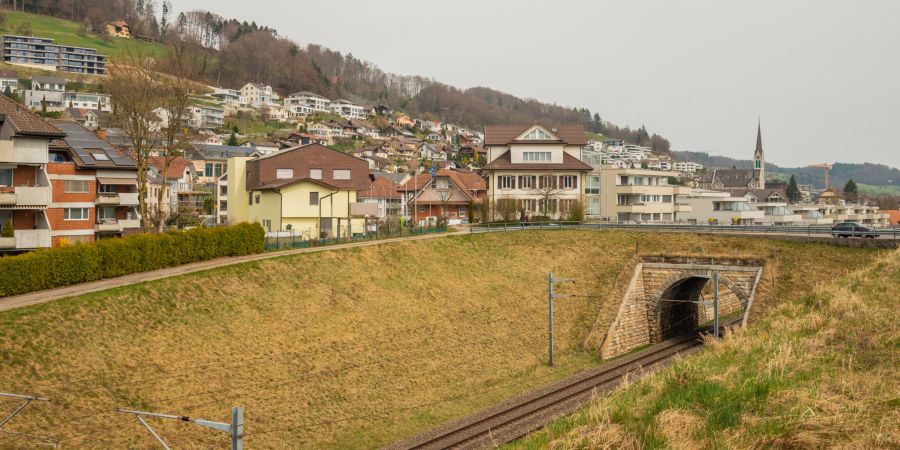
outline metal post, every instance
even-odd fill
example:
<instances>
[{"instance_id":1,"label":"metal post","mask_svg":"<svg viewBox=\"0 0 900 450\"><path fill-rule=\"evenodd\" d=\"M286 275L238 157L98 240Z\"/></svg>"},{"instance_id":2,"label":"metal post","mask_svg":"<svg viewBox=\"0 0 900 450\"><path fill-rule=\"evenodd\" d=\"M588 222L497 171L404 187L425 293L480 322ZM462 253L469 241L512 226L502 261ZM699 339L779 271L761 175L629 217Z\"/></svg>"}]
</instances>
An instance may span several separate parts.
<instances>
[{"instance_id":1,"label":"metal post","mask_svg":"<svg viewBox=\"0 0 900 450\"><path fill-rule=\"evenodd\" d=\"M554 367L553 354L553 281L552 272L548 272L548 321L549 337L548 341L549 349L549 363L550 367Z\"/></svg>"},{"instance_id":2,"label":"metal post","mask_svg":"<svg viewBox=\"0 0 900 450\"><path fill-rule=\"evenodd\" d=\"M243 450L244 424L243 411L243 407L233 407L232 412L232 450Z\"/></svg>"},{"instance_id":3,"label":"metal post","mask_svg":"<svg viewBox=\"0 0 900 450\"><path fill-rule=\"evenodd\" d=\"M162 438L144 419L144 417L151 417L176 420L191 423L205 427L229 433L231 436L231 446L232 450L243 450L244 427L243 412L243 408L239 407L233 407L232 412L231 423L225 423L209 421L185 416L180 416L142 411L128 410L119 408L115 409L115 412L135 415L140 423L143 425L164 448L168 449L169 447Z\"/></svg>"},{"instance_id":4,"label":"metal post","mask_svg":"<svg viewBox=\"0 0 900 450\"><path fill-rule=\"evenodd\" d=\"M718 275L718 271L713 271L713 282L714 286L713 291L714 291L713 304L714 326L714 337L718 339L719 337L719 317L718 310L719 292Z\"/></svg>"}]
</instances>

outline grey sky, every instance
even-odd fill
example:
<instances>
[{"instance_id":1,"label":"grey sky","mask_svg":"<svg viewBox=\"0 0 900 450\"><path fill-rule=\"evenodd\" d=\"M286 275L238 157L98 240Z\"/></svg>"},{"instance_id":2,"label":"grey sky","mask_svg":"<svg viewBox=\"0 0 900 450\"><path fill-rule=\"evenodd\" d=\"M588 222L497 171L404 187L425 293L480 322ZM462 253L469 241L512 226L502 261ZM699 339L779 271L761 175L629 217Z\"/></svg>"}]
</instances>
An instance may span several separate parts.
<instances>
[{"instance_id":1,"label":"grey sky","mask_svg":"<svg viewBox=\"0 0 900 450\"><path fill-rule=\"evenodd\" d=\"M900 2L859 0L757 1L520 1L456 0L452 1L290 0L173 0L176 10L205 8L221 15L266 24L302 44L313 42L375 63L388 72L426 75L459 87L487 86L516 95L569 106L586 107L616 124L646 127L669 138L675 150L693 150L749 159L754 147L757 115L761 117L767 160L780 165L805 165L820 162L879 162L900 168L900 146L896 135L900 121Z\"/></svg>"}]
</instances>

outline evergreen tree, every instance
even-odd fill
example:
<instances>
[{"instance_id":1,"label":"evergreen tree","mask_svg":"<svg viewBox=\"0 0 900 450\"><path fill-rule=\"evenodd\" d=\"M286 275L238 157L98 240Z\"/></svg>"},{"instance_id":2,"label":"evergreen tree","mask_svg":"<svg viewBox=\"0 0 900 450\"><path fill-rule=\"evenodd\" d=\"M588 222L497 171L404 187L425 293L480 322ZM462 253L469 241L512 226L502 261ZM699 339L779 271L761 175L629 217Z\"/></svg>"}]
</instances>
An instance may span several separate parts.
<instances>
[{"instance_id":1,"label":"evergreen tree","mask_svg":"<svg viewBox=\"0 0 900 450\"><path fill-rule=\"evenodd\" d=\"M235 132L232 132L227 142L228 147L229 146L239 146L236 136Z\"/></svg>"},{"instance_id":2,"label":"evergreen tree","mask_svg":"<svg viewBox=\"0 0 900 450\"><path fill-rule=\"evenodd\" d=\"M858 189L857 185L853 179L849 179L844 187L844 196L847 201L854 202L858 200Z\"/></svg>"},{"instance_id":3,"label":"evergreen tree","mask_svg":"<svg viewBox=\"0 0 900 450\"><path fill-rule=\"evenodd\" d=\"M41 101L41 110L42 114L46 115L47 111L47 104L46 95L44 95Z\"/></svg>"},{"instance_id":4,"label":"evergreen tree","mask_svg":"<svg viewBox=\"0 0 900 450\"><path fill-rule=\"evenodd\" d=\"M593 132L597 134L603 134L604 130L603 129L603 123L601 118L598 113L594 113L593 116L592 120Z\"/></svg>"},{"instance_id":5,"label":"evergreen tree","mask_svg":"<svg viewBox=\"0 0 900 450\"><path fill-rule=\"evenodd\" d=\"M786 194L790 203L796 203L800 201L802 196L797 184L796 180L794 175L792 174L789 180L786 190Z\"/></svg>"}]
</instances>

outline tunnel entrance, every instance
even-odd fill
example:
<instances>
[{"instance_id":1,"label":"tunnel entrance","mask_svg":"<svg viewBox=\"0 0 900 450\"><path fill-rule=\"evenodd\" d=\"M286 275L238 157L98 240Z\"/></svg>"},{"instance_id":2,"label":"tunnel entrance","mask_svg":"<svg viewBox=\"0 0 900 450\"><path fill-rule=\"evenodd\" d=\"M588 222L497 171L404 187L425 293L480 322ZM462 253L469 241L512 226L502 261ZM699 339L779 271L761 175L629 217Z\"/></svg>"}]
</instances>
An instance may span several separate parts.
<instances>
[{"instance_id":1,"label":"tunnel entrance","mask_svg":"<svg viewBox=\"0 0 900 450\"><path fill-rule=\"evenodd\" d=\"M712 279L715 273L718 277L718 310L720 317L743 315L745 323L758 284L763 272L763 262L755 260L696 258L685 257L648 257L636 264L633 275L624 290L622 301L612 323L602 322L603 316L599 316L594 330L585 345L597 345L603 358L617 356L644 345L653 344L693 331L700 325L710 322L714 316Z\"/></svg>"},{"instance_id":2,"label":"tunnel entrance","mask_svg":"<svg viewBox=\"0 0 900 450\"><path fill-rule=\"evenodd\" d=\"M701 293L709 281L709 277L694 276L677 281L669 286L660 296L655 317L648 317L650 323L658 325L658 327L650 326L650 342L658 342L678 336L691 331L697 326L700 320L700 309L697 302L701 299Z\"/></svg>"}]
</instances>

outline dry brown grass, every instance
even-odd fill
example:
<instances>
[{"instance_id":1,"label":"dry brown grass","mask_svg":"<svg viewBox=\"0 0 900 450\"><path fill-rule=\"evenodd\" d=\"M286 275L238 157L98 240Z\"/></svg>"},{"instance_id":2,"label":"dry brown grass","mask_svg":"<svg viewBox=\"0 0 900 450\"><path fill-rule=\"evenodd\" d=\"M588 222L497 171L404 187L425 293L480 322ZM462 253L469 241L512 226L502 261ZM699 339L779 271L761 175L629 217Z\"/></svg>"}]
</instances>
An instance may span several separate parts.
<instances>
[{"instance_id":1,"label":"dry brown grass","mask_svg":"<svg viewBox=\"0 0 900 450\"><path fill-rule=\"evenodd\" d=\"M253 448L365 448L379 446L595 364L596 358L581 345L598 315L613 314L620 300L611 294L612 282L633 255L635 242L640 241L642 252L704 252L767 258L773 244L779 250L779 280L790 280L791 289L778 282L772 293L787 297L814 284L811 269L826 275L843 273L845 263L871 260L874 251L749 239L579 231L479 235L325 252L261 261L96 293L0 314L0 391L42 394L54 402L31 405L4 428L55 436L65 448L144 447L154 443L133 417L111 413L113 407L128 407L225 420L231 405L246 407L247 445ZM558 301L555 311L557 370L546 368L546 271L579 280L566 292L596 296ZM222 447L226 436L181 423L153 422L176 448ZM0 447L33 447L34 441L0 436ZM612 429L623 445L637 442L626 428Z\"/></svg>"},{"instance_id":2,"label":"dry brown grass","mask_svg":"<svg viewBox=\"0 0 900 450\"><path fill-rule=\"evenodd\" d=\"M862 266L848 262L846 267L858 267L852 273L815 284L809 293L798 292L777 304L769 303L770 314L756 322L751 328L730 333L721 341L711 341L702 353L685 359L607 397L597 398L591 407L565 420L571 427L556 426L511 446L519 448L562 447L594 447L598 440L585 440L585 436L605 436L606 430L626 430L615 434L618 441L634 440L642 448L900 448L900 407L900 374L897 369L900 313L896 304L900 291L900 251L895 251ZM818 259L815 274L829 273Z\"/></svg>"}]
</instances>

